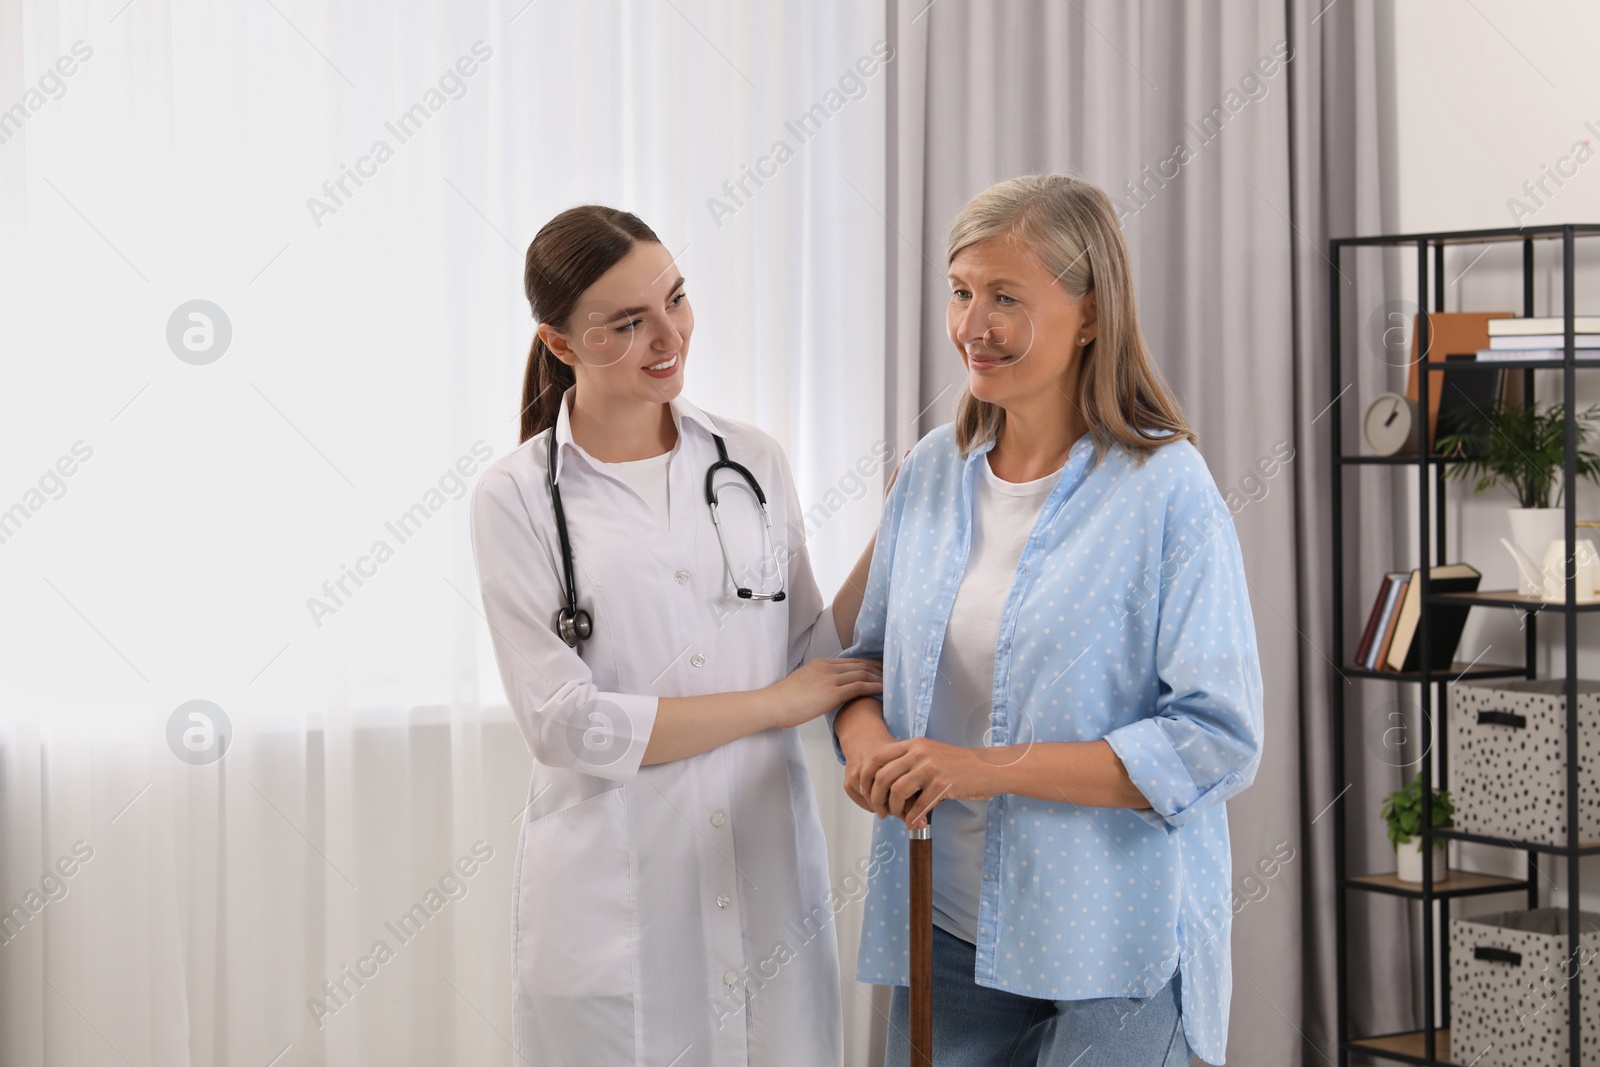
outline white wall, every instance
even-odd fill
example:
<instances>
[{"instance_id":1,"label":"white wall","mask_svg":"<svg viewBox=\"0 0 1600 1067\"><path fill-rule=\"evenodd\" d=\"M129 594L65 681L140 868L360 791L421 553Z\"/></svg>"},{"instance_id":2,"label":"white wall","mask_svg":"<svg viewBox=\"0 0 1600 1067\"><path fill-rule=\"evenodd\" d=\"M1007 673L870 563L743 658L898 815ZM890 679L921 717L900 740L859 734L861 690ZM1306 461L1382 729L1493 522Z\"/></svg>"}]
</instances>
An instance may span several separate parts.
<instances>
[{"instance_id":1,"label":"white wall","mask_svg":"<svg viewBox=\"0 0 1600 1067\"><path fill-rule=\"evenodd\" d=\"M1600 32L1600 6L1589 0L1542 0L1537 4L1507 0L1407 0L1394 6L1400 213L1406 231L1600 221L1600 135L1584 128L1587 121L1600 128L1600 65L1594 64L1593 43ZM1526 197L1521 188L1585 137L1594 142L1597 154L1570 179L1531 217L1514 218L1506 204L1512 196Z\"/></svg>"},{"instance_id":2,"label":"white wall","mask_svg":"<svg viewBox=\"0 0 1600 1067\"><path fill-rule=\"evenodd\" d=\"M1399 231L1410 232L1600 221L1600 66L1593 62L1592 43L1600 37L1600 5L1588 0L1549 0L1534 5L1509 0L1408 0L1393 5L1395 115L1397 135ZM1469 486L1451 484L1454 504L1448 514L1451 556L1472 563L1484 572L1483 588L1511 588L1516 574L1498 538L1509 533L1504 509L1514 501L1498 488L1473 499ZM1480 246L1449 250L1446 262L1446 310L1521 310L1521 245ZM1516 612L1478 608L1463 638L1460 658L1469 660L1488 648L1484 661L1521 662L1522 637ZM1600 237L1579 243L1577 313L1600 314ZM1560 314L1560 244L1550 241L1538 253L1537 314ZM1561 616L1541 616L1539 675L1559 678L1564 662ZM1520 875L1521 855L1489 847L1457 846L1464 867ZM1579 615L1580 671L1585 678L1600 678L1600 614ZM1588 861L1582 866L1585 908L1600 911L1600 863ZM1578 519L1600 519L1600 489L1584 484L1577 495ZM1516 896L1477 898L1460 906L1467 914L1520 907ZM1559 398L1560 372L1539 372L1536 390L1541 403ZM1600 401L1600 376L1580 371L1579 405ZM1594 157L1577 164L1575 145L1589 140ZM1556 886L1565 887L1565 869L1545 867ZM1559 166L1570 174L1558 184L1548 176ZM1564 904L1565 891L1556 891L1553 900ZM1405 293L1414 292L1414 274Z\"/></svg>"}]
</instances>

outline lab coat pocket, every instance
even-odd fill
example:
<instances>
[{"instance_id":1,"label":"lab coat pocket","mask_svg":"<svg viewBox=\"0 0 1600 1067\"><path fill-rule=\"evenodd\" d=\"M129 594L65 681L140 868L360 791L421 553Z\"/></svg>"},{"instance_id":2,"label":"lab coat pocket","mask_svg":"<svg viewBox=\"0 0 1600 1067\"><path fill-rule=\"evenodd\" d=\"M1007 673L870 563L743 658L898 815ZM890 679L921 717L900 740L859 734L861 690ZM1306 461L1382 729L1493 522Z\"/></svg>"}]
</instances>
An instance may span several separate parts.
<instances>
[{"instance_id":1,"label":"lab coat pocket","mask_svg":"<svg viewBox=\"0 0 1600 1067\"><path fill-rule=\"evenodd\" d=\"M611 789L533 821L525 827L519 889L519 968L522 986L529 995L608 996L632 993L634 952L637 937L624 790Z\"/></svg>"}]
</instances>

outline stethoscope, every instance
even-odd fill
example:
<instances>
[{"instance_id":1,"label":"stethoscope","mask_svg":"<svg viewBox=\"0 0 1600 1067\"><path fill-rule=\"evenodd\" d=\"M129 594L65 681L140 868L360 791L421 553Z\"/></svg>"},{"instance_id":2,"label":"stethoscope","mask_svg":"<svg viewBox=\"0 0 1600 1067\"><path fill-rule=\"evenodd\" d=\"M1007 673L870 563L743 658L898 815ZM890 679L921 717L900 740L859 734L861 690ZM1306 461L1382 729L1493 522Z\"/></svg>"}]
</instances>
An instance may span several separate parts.
<instances>
[{"instance_id":1,"label":"stethoscope","mask_svg":"<svg viewBox=\"0 0 1600 1067\"><path fill-rule=\"evenodd\" d=\"M717 535L727 574L734 585L739 598L745 600L780 602L786 598L782 565L778 558L766 498L757 479L747 468L729 458L723 437L712 434L720 458L708 468L705 478L705 495ZM779 589L771 593L759 593L740 585L729 556L722 528L714 476L722 469L732 470L743 479L756 498L763 519L767 548L778 576ZM548 442L547 480L552 499L562 559L566 606L557 613L556 626L557 633L569 647L576 647L579 641L589 639L593 631L590 613L578 606L569 536L556 475L556 435L552 427Z\"/></svg>"}]
</instances>

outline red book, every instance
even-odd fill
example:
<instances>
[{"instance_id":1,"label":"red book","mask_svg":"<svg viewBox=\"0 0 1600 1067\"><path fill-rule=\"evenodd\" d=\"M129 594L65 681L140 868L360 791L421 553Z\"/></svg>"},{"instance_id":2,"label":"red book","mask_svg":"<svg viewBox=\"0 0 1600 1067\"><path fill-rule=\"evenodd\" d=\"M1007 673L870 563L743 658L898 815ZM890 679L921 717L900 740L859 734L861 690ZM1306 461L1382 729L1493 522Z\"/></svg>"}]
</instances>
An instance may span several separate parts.
<instances>
[{"instance_id":1,"label":"red book","mask_svg":"<svg viewBox=\"0 0 1600 1067\"><path fill-rule=\"evenodd\" d=\"M1367 660L1373 636L1387 598L1388 584L1392 575L1386 575L1380 584L1377 596L1369 613L1369 617L1355 653L1353 662L1358 665L1363 665Z\"/></svg>"},{"instance_id":2,"label":"red book","mask_svg":"<svg viewBox=\"0 0 1600 1067\"><path fill-rule=\"evenodd\" d=\"M1410 582L1410 575L1405 575L1399 582L1393 608L1388 612L1375 669L1380 670L1390 669L1387 662L1390 653L1391 643L1395 637L1396 627L1401 611L1400 605L1404 602Z\"/></svg>"}]
</instances>

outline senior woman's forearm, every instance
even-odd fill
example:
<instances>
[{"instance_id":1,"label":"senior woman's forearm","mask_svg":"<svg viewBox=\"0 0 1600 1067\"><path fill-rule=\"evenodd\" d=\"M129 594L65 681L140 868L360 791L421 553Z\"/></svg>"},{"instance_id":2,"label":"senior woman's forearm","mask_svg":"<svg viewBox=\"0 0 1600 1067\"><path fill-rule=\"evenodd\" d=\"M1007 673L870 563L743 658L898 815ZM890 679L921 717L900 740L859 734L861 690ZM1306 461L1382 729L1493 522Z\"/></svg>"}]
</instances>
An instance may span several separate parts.
<instances>
[{"instance_id":1,"label":"senior woman's forearm","mask_svg":"<svg viewBox=\"0 0 1600 1067\"><path fill-rule=\"evenodd\" d=\"M849 758L857 742L864 740L875 745L894 739L885 724L881 700L876 697L860 697L844 705L834 720L834 731L843 752Z\"/></svg>"},{"instance_id":2,"label":"senior woman's forearm","mask_svg":"<svg viewBox=\"0 0 1600 1067\"><path fill-rule=\"evenodd\" d=\"M982 749L985 760L993 764L994 793L1013 793L1047 800L1064 801L1083 806L1105 807L1150 808L1149 802L1132 782L1121 760L1108 742L1099 740L1090 742L1044 742Z\"/></svg>"}]
</instances>

